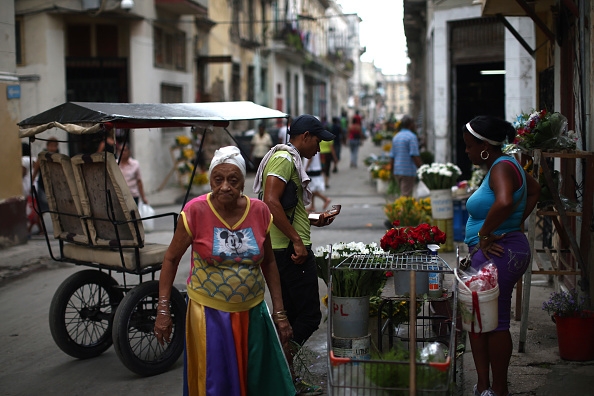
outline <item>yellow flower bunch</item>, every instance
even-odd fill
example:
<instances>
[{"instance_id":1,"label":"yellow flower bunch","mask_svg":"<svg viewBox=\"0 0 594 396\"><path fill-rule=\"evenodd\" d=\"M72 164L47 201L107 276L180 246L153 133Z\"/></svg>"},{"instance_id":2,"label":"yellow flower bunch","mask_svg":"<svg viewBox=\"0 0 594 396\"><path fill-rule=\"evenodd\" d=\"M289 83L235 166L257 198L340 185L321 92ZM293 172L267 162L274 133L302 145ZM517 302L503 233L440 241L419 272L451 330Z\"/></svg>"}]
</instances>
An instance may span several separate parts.
<instances>
[{"instance_id":1,"label":"yellow flower bunch","mask_svg":"<svg viewBox=\"0 0 594 396\"><path fill-rule=\"evenodd\" d=\"M382 146L382 150L385 152L390 152L392 147L392 144L390 143L386 143Z\"/></svg>"},{"instance_id":2,"label":"yellow flower bunch","mask_svg":"<svg viewBox=\"0 0 594 396\"><path fill-rule=\"evenodd\" d=\"M194 150L190 147L186 147L181 150L182 158L189 160L192 160L194 157Z\"/></svg>"},{"instance_id":3,"label":"yellow flower bunch","mask_svg":"<svg viewBox=\"0 0 594 396\"><path fill-rule=\"evenodd\" d=\"M378 170L377 175L378 178L385 181L389 181L391 177L391 173L389 169L383 168Z\"/></svg>"},{"instance_id":4,"label":"yellow flower bunch","mask_svg":"<svg viewBox=\"0 0 594 396\"><path fill-rule=\"evenodd\" d=\"M384 212L391 223L399 219L401 225L406 226L416 226L423 223L430 223L431 219L431 207L430 198L416 199L412 197L401 196L392 203L386 204L384 207Z\"/></svg>"},{"instance_id":5,"label":"yellow flower bunch","mask_svg":"<svg viewBox=\"0 0 594 396\"><path fill-rule=\"evenodd\" d=\"M196 185L204 185L209 183L209 180L207 175L206 172L198 172L200 173L196 173L193 180L193 184Z\"/></svg>"},{"instance_id":6,"label":"yellow flower bunch","mask_svg":"<svg viewBox=\"0 0 594 396\"><path fill-rule=\"evenodd\" d=\"M179 146L185 146L191 144L191 140L188 136L184 135L180 135L176 137L176 145Z\"/></svg>"}]
</instances>

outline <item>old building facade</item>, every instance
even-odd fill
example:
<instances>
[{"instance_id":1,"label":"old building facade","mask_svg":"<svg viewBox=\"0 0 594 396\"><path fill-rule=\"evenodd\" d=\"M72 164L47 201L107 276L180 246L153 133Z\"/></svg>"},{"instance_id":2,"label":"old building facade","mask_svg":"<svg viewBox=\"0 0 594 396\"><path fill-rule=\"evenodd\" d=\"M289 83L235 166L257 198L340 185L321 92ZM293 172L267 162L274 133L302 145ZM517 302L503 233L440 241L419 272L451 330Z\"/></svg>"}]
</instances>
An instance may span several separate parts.
<instances>
[{"instance_id":1,"label":"old building facade","mask_svg":"<svg viewBox=\"0 0 594 396\"><path fill-rule=\"evenodd\" d=\"M358 32L360 20L357 15L346 15L334 0L293 0L285 1L223 0L219 1L197 0L63 0L50 2L38 0L2 1L8 4L1 18L9 18L4 25L11 33L6 41L8 57L2 58L2 83L18 86L20 98L7 100L2 116L11 127L2 129L2 136L16 136L16 122L67 101L101 102L161 103L247 100L294 115L306 113L329 118L347 110L350 103L356 103L359 89L359 58L361 51ZM190 130L180 129L131 131L132 154L141 163L145 188L150 192L163 185L173 164L169 148L179 134L190 135ZM42 135L41 139L56 136L60 141L60 152L71 154L94 151L99 144L96 140L73 138L60 130L50 130ZM215 131L206 151L231 140L225 131ZM239 122L229 126L228 131L233 135L254 127L254 123ZM33 143L32 153L35 157L45 146L43 139ZM17 154L20 140L12 138L14 147L7 150ZM12 173L5 178L21 181ZM275 128L282 124L280 120L268 127ZM172 177L167 183L176 183Z\"/></svg>"}]
</instances>

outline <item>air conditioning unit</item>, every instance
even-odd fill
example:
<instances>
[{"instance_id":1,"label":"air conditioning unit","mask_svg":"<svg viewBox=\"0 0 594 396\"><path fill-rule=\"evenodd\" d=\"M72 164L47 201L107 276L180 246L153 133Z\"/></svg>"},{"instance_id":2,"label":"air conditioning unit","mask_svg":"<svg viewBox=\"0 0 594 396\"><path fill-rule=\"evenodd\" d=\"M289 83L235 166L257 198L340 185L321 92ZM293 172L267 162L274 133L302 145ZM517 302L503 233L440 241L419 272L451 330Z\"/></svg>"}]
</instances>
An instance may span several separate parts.
<instances>
[{"instance_id":1,"label":"air conditioning unit","mask_svg":"<svg viewBox=\"0 0 594 396\"><path fill-rule=\"evenodd\" d=\"M85 10L95 10L99 8L101 3L101 0L82 0L82 9Z\"/></svg>"}]
</instances>

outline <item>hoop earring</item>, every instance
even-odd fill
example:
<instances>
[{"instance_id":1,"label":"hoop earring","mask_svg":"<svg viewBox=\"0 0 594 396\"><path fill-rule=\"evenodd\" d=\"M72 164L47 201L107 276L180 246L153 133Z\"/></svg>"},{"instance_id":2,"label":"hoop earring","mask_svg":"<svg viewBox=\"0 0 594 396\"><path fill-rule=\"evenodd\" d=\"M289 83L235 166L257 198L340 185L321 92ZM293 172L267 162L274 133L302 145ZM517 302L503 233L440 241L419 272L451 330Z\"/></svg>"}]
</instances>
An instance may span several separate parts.
<instances>
[{"instance_id":1,"label":"hoop earring","mask_svg":"<svg viewBox=\"0 0 594 396\"><path fill-rule=\"evenodd\" d=\"M485 148L480 154L480 158L483 160L487 160L489 157L490 156L488 151ZM486 153L486 157L483 157L483 153Z\"/></svg>"}]
</instances>

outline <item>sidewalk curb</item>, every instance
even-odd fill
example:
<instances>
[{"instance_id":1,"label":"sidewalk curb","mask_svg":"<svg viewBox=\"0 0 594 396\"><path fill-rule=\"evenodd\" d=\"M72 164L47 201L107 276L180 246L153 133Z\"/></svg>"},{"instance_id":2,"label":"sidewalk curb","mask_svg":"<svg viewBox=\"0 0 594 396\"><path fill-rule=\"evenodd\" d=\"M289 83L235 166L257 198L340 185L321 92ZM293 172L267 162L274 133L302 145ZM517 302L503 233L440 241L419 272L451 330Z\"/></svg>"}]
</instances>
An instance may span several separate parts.
<instances>
[{"instance_id":1,"label":"sidewalk curb","mask_svg":"<svg viewBox=\"0 0 594 396\"><path fill-rule=\"evenodd\" d=\"M30 273L35 271L51 269L68 265L65 263L55 261L47 257L36 257L38 258L31 259L23 263L9 266L0 267L0 288L7 282L24 277Z\"/></svg>"}]
</instances>

